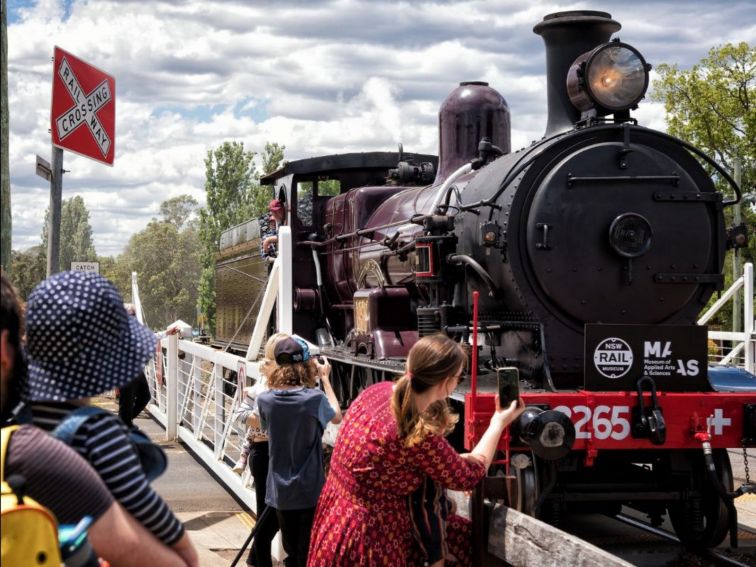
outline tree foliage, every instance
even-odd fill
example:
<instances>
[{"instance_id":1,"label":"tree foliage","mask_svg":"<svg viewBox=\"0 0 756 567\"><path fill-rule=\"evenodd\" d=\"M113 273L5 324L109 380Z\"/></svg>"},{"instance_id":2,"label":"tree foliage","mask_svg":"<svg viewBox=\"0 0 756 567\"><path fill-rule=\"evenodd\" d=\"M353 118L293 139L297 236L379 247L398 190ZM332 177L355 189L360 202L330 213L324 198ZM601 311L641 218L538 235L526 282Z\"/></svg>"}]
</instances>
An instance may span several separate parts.
<instances>
[{"instance_id":1,"label":"tree foliage","mask_svg":"<svg viewBox=\"0 0 756 567\"><path fill-rule=\"evenodd\" d=\"M265 144L265 150L261 157L262 159L262 176L268 175L285 166L286 162L284 156L285 146L269 142ZM267 210L268 204L273 197L268 188L264 188L258 184L253 191L253 202L252 206L251 217L260 216Z\"/></svg>"},{"instance_id":2,"label":"tree foliage","mask_svg":"<svg viewBox=\"0 0 756 567\"><path fill-rule=\"evenodd\" d=\"M44 279L46 275L46 251L40 244L23 251L17 251L13 250L11 255L12 265L10 274L13 283L24 302L36 285Z\"/></svg>"},{"instance_id":3,"label":"tree foliage","mask_svg":"<svg viewBox=\"0 0 756 567\"><path fill-rule=\"evenodd\" d=\"M712 48L699 63L687 70L681 70L678 66L664 64L657 67L659 77L654 83L653 99L664 102L669 133L689 142L703 150L732 174L736 160L740 160L742 175L741 185L743 192L754 194L756 181L756 49L745 42ZM747 198L742 208L742 217L750 232L749 247L741 251L744 262L756 262L756 213ZM732 283L732 251L727 256L725 270L726 286ZM732 194L725 181L716 176L718 187L727 194ZM731 314L728 307L722 311L721 323L729 325ZM727 224L732 224L733 207L726 209Z\"/></svg>"},{"instance_id":4,"label":"tree foliage","mask_svg":"<svg viewBox=\"0 0 756 567\"><path fill-rule=\"evenodd\" d=\"M61 212L60 241L59 261L61 271L70 270L71 262L88 261L96 261L97 258L92 238L92 228L89 222L89 212L81 195L67 199L63 200ZM49 208L48 206L42 231L42 247L46 254L48 243Z\"/></svg>"},{"instance_id":5,"label":"tree foliage","mask_svg":"<svg viewBox=\"0 0 756 567\"><path fill-rule=\"evenodd\" d=\"M97 257L92 238L92 228L89 222L89 212L82 197L76 196L62 201L59 260L61 270L69 270L72 262L77 261L96 261ZM12 272L15 285L24 300L35 286L46 278L49 212L48 207L41 234L42 243L25 251L12 251Z\"/></svg>"},{"instance_id":6,"label":"tree foliage","mask_svg":"<svg viewBox=\"0 0 756 567\"><path fill-rule=\"evenodd\" d=\"M131 237L123 253L115 260L106 258L101 260L101 273L116 284L126 300L131 299L131 272L137 273L141 301L147 324L156 329L163 328L179 318L194 325L196 315L197 293L200 269L199 262L200 245L196 226L187 220L197 202L189 196L183 195L168 200L161 204L162 219L152 219L146 228Z\"/></svg>"},{"instance_id":7,"label":"tree foliage","mask_svg":"<svg viewBox=\"0 0 756 567\"><path fill-rule=\"evenodd\" d=\"M221 234L224 230L258 216L266 210L271 196L268 192L261 189L254 161L255 152L245 150L243 142L228 141L209 151L205 160L206 174L205 188L206 194L206 206L199 210L199 237L202 244L201 260L202 272L200 277L198 306L203 318L203 323L212 334L214 330L215 318L215 257L217 253ZM283 161L285 147L275 143L266 143L265 151L262 155L262 168L263 174L271 173L280 167Z\"/></svg>"},{"instance_id":8,"label":"tree foliage","mask_svg":"<svg viewBox=\"0 0 756 567\"><path fill-rule=\"evenodd\" d=\"M226 229L238 224L251 215L253 202L255 179L254 152L244 150L243 142L225 142L216 149L209 150L205 160L206 172L205 190L206 194L206 206L199 211L199 235L202 246L201 261L202 269L199 286L198 306L204 320L204 324L211 332L214 330L215 310L214 264L221 234Z\"/></svg>"},{"instance_id":9,"label":"tree foliage","mask_svg":"<svg viewBox=\"0 0 756 567\"><path fill-rule=\"evenodd\" d=\"M756 48L742 42L736 45L729 44L710 50L708 56L688 70L681 70L675 65L661 65L656 69L660 76L654 83L654 99L664 102L669 132L697 146L705 151L731 172L734 167L734 160L739 157L743 166L743 187L754 187L756 168Z\"/></svg>"},{"instance_id":10,"label":"tree foliage","mask_svg":"<svg viewBox=\"0 0 756 567\"><path fill-rule=\"evenodd\" d=\"M165 221L170 222L176 226L179 231L184 227L185 223L190 222L192 215L197 211L198 205L197 200L188 195L182 195L164 201L160 206L160 213Z\"/></svg>"}]
</instances>

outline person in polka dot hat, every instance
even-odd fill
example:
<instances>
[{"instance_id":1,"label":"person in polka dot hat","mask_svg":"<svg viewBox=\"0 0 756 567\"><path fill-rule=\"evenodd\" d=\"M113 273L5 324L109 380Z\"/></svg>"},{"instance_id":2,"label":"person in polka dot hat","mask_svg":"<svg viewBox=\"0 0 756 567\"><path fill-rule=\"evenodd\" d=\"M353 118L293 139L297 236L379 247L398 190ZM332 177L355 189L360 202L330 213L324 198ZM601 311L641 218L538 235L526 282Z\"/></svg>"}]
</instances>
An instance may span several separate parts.
<instances>
[{"instance_id":1,"label":"person in polka dot hat","mask_svg":"<svg viewBox=\"0 0 756 567\"><path fill-rule=\"evenodd\" d=\"M82 272L63 272L46 279L34 289L27 302L27 341L30 360L25 396L30 402L63 401L91 397L127 384L137 377L154 351L156 336L128 315L120 295L113 284L99 274Z\"/></svg>"},{"instance_id":2,"label":"person in polka dot hat","mask_svg":"<svg viewBox=\"0 0 756 567\"><path fill-rule=\"evenodd\" d=\"M29 296L26 313L28 376L23 392L24 399L31 407L33 424L51 432L73 411L89 404L89 398L128 384L137 378L154 351L157 337L128 314L121 297L114 285L99 274L80 272L61 272L40 283ZM103 412L88 417L78 429L70 444L98 473L112 494L127 511L159 540L174 550L191 567L198 564L196 552L182 524L162 499L151 487L128 435L128 429L117 415Z\"/></svg>"}]
</instances>

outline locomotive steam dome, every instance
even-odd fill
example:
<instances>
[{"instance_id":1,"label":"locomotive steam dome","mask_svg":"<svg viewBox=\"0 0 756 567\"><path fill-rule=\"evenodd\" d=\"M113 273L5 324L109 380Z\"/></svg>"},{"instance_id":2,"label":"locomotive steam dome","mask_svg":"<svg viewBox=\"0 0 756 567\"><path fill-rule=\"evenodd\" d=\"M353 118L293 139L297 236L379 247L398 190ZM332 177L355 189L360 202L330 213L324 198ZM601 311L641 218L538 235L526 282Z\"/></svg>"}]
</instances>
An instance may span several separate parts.
<instances>
[{"instance_id":1,"label":"locomotive steam dome","mask_svg":"<svg viewBox=\"0 0 756 567\"><path fill-rule=\"evenodd\" d=\"M477 156L479 143L483 137L489 138L492 144L499 147L505 154L510 152L510 113L505 98L485 82L478 81L462 82L461 84L446 97L439 110L439 165L434 185L441 183L454 171Z\"/></svg>"}]
</instances>

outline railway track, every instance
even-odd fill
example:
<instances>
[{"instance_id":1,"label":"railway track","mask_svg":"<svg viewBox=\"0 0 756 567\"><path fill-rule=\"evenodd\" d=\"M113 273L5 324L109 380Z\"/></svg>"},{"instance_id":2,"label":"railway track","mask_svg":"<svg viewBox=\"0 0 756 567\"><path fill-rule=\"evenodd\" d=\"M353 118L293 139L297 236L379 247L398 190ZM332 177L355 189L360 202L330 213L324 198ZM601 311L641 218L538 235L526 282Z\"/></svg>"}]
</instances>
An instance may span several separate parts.
<instances>
[{"instance_id":1,"label":"railway track","mask_svg":"<svg viewBox=\"0 0 756 567\"><path fill-rule=\"evenodd\" d=\"M645 567L706 567L715 566L756 567L756 530L743 526L739 526L739 547L734 549L724 546L714 549L700 551L683 548L675 534L664 526L656 527L630 513L623 513L616 516L603 516L598 514L576 515L563 527L570 533L632 564Z\"/></svg>"},{"instance_id":2,"label":"railway track","mask_svg":"<svg viewBox=\"0 0 756 567\"><path fill-rule=\"evenodd\" d=\"M690 560L700 559L703 565L718 565L738 567L751 567L756 566L756 547L732 549L730 548L695 551L688 550L680 552ZM680 541L674 534L664 529L653 526L626 514L619 514L613 518L626 525L633 527L671 543L679 545ZM739 526L739 534L742 539L756 539L756 531L743 526Z\"/></svg>"}]
</instances>

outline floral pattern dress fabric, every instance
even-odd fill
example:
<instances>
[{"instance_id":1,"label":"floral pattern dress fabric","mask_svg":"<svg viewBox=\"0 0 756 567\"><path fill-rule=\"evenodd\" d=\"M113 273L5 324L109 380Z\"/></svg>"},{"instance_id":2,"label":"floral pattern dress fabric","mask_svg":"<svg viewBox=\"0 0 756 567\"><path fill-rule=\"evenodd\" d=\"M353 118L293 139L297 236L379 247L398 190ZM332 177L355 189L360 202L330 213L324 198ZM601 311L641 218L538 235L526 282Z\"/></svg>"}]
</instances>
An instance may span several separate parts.
<instances>
[{"instance_id":1,"label":"floral pattern dress fabric","mask_svg":"<svg viewBox=\"0 0 756 567\"><path fill-rule=\"evenodd\" d=\"M397 432L397 425L391 408L392 382L382 382L366 389L350 407L342 424L332 456L329 474L319 500L314 522L308 558L308 567L353 566L401 566L407 564L413 538L407 497L419 487L426 476L453 490L471 490L486 474L484 465L462 459L443 436L433 435L413 447L405 447Z\"/></svg>"}]
</instances>

